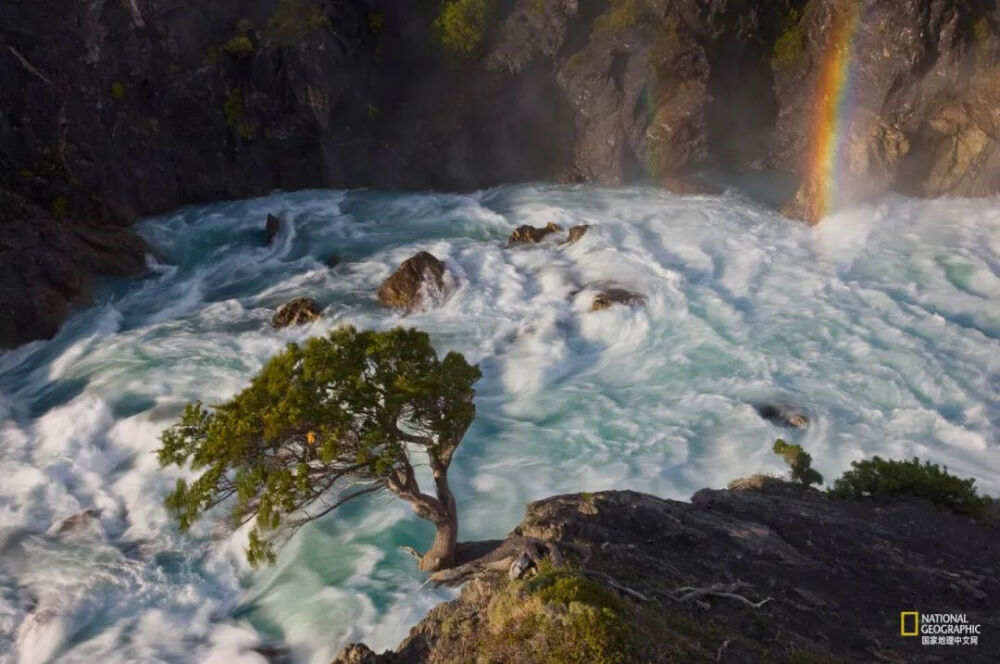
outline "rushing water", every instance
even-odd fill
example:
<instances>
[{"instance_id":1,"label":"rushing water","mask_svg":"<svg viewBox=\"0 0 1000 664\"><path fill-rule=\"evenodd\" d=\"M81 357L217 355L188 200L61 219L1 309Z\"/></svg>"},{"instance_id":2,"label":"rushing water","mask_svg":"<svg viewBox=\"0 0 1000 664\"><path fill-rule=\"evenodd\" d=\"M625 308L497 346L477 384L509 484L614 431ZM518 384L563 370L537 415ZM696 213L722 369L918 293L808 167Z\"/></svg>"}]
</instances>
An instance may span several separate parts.
<instances>
[{"instance_id":1,"label":"rushing water","mask_svg":"<svg viewBox=\"0 0 1000 664\"><path fill-rule=\"evenodd\" d=\"M829 479L862 455L922 456L977 478L986 492L1000 492L1000 208L996 199L919 201L897 198L844 211L811 230L736 196L679 198L657 190L519 186L465 196L315 191L186 209L138 226L160 255L148 279L102 285L98 305L75 315L56 338L0 354L0 660L13 662L262 661L255 644L282 641L301 662L325 662L349 639L391 648L428 608L450 595L427 588L400 544L426 545L431 533L401 502L377 496L307 528L286 546L274 568L250 571L241 558L243 532L227 537L210 518L180 536L160 505L179 473L156 468L157 436L187 400L221 401L236 392L274 351L340 323L380 328L403 324L428 330L439 352L456 349L482 366L477 417L451 470L465 539L501 536L520 520L525 502L555 493L630 488L677 499L748 473L783 471L769 446L779 434L803 444ZM404 318L378 307L373 292L397 264L420 249L447 261L459 288L443 306ZM515 225L551 222L593 225L577 244L506 249L503 241ZM276 305L296 296L311 296L327 308L321 321L298 329L272 330L268 323ZM593 283L612 282L646 293L649 306L588 312ZM813 417L809 430L790 433L760 419L751 404L777 401L799 404ZM289 222L273 246L261 246L265 213L278 212ZM101 513L68 523L61 520L89 508Z\"/></svg>"}]
</instances>

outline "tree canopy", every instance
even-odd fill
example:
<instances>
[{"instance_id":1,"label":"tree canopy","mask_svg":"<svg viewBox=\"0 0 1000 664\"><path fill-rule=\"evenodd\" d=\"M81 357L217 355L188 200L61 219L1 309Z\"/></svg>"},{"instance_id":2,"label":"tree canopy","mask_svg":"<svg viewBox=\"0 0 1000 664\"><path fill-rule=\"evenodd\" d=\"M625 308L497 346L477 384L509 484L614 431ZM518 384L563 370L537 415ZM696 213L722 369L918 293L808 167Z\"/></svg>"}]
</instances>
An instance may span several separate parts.
<instances>
[{"instance_id":1,"label":"tree canopy","mask_svg":"<svg viewBox=\"0 0 1000 664\"><path fill-rule=\"evenodd\" d=\"M275 560L275 545L301 526L360 496L386 489L410 503L418 515L433 522L438 531L433 546L420 559L421 569L431 571L452 565L457 535L457 513L446 475L454 453L475 416L473 384L482 376L477 366L468 364L460 353L451 352L439 360L426 333L398 328L383 332L340 327L325 337L310 338L303 345L289 344L286 350L272 357L244 390L227 402L207 408L200 402L187 405L180 420L162 434L158 458L161 466L188 464L203 473L190 483L180 479L165 504L185 531L205 512L227 501L234 528L256 519L249 536L248 560L254 565ZM415 477L413 451L425 451L435 485L433 495L422 492Z\"/></svg>"}]
</instances>

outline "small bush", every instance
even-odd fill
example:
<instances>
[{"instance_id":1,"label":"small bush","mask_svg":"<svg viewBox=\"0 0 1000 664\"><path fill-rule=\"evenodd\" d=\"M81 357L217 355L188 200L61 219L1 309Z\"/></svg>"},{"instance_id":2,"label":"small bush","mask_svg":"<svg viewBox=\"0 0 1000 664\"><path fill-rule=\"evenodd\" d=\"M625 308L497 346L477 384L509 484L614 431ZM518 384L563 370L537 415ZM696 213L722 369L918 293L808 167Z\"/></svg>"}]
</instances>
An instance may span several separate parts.
<instances>
[{"instance_id":1,"label":"small bush","mask_svg":"<svg viewBox=\"0 0 1000 664\"><path fill-rule=\"evenodd\" d=\"M68 203L66 197L60 193L52 202L50 208L50 215L55 219L59 219L65 216L68 210Z\"/></svg>"},{"instance_id":2,"label":"small bush","mask_svg":"<svg viewBox=\"0 0 1000 664\"><path fill-rule=\"evenodd\" d=\"M433 24L437 39L450 55L467 58L476 54L484 43L489 25L495 15L497 7L497 0L444 0L440 13Z\"/></svg>"},{"instance_id":3,"label":"small bush","mask_svg":"<svg viewBox=\"0 0 1000 664\"><path fill-rule=\"evenodd\" d=\"M238 57L244 57L250 55L254 50L254 46L251 40L246 35L239 35L234 37L224 44L223 49L228 54Z\"/></svg>"},{"instance_id":4,"label":"small bush","mask_svg":"<svg viewBox=\"0 0 1000 664\"><path fill-rule=\"evenodd\" d=\"M823 483L822 475L816 470L811 468L812 457L804 451L800 445L788 443L782 439L777 439L772 448L774 453L780 455L790 467L792 480L806 486Z\"/></svg>"},{"instance_id":5,"label":"small bush","mask_svg":"<svg viewBox=\"0 0 1000 664\"><path fill-rule=\"evenodd\" d=\"M243 96L239 91L233 90L229 90L223 105L223 114L228 127L235 129L242 119L244 114L244 103Z\"/></svg>"},{"instance_id":6,"label":"small bush","mask_svg":"<svg viewBox=\"0 0 1000 664\"><path fill-rule=\"evenodd\" d=\"M806 41L806 31L801 22L801 16L797 10L791 9L786 17L785 22L786 28L774 43L771 61L772 65L777 68L788 66L798 60L805 51Z\"/></svg>"},{"instance_id":7,"label":"small bush","mask_svg":"<svg viewBox=\"0 0 1000 664\"><path fill-rule=\"evenodd\" d=\"M595 19L593 29L595 35L618 33L637 23L638 15L635 0L612 0L609 8L606 12Z\"/></svg>"},{"instance_id":8,"label":"small bush","mask_svg":"<svg viewBox=\"0 0 1000 664\"><path fill-rule=\"evenodd\" d=\"M698 662L715 661L715 654L725 636L715 624L701 617L695 618L676 610L664 611L658 603L637 603L620 596L605 586L572 569L556 568L543 564L534 577L503 584L492 597L483 615L485 630L484 639L476 645L477 658L468 658L469 662L500 664L626 664L657 661Z\"/></svg>"},{"instance_id":9,"label":"small bush","mask_svg":"<svg viewBox=\"0 0 1000 664\"><path fill-rule=\"evenodd\" d=\"M974 478L961 479L934 464L922 462L916 457L911 461L900 461L886 460L876 456L869 460L851 462L852 468L835 481L833 488L829 492L831 496L844 499L861 499L867 497L910 496L922 498L961 514L966 514L983 520L993 516L991 497L977 495Z\"/></svg>"},{"instance_id":10,"label":"small bush","mask_svg":"<svg viewBox=\"0 0 1000 664\"><path fill-rule=\"evenodd\" d=\"M118 81L117 81L112 84L110 94L112 99L116 101L120 101L124 99L126 93L124 84Z\"/></svg>"},{"instance_id":11,"label":"small bush","mask_svg":"<svg viewBox=\"0 0 1000 664\"><path fill-rule=\"evenodd\" d=\"M330 20L321 9L303 0L281 0L263 32L265 38L279 45L293 45L303 40L311 31L322 28L332 28Z\"/></svg>"}]
</instances>

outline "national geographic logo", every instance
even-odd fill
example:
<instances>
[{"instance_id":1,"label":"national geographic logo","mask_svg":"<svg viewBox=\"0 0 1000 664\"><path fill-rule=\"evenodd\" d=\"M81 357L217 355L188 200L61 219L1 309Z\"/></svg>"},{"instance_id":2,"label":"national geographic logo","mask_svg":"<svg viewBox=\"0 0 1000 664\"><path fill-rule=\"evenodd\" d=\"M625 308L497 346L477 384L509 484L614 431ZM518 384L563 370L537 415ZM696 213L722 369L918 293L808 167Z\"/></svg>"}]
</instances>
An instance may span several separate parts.
<instances>
[{"instance_id":1,"label":"national geographic logo","mask_svg":"<svg viewBox=\"0 0 1000 664\"><path fill-rule=\"evenodd\" d=\"M953 646L978 645L982 625L970 621L966 613L922 613L915 611L901 611L900 616L900 635L906 637L921 637L921 645L940 645Z\"/></svg>"}]
</instances>

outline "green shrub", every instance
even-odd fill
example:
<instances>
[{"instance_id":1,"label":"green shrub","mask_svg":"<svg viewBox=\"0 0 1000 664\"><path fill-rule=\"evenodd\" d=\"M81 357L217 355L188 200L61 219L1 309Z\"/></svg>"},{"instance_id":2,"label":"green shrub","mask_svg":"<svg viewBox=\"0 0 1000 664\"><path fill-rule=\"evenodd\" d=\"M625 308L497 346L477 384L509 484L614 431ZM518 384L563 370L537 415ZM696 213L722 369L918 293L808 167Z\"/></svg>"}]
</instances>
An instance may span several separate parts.
<instances>
[{"instance_id":1,"label":"green shrub","mask_svg":"<svg viewBox=\"0 0 1000 664\"><path fill-rule=\"evenodd\" d=\"M263 32L264 37L270 41L280 45L293 45L303 40L311 31L322 28L332 28L330 20L320 8L310 4L304 0L281 0Z\"/></svg>"},{"instance_id":2,"label":"green shrub","mask_svg":"<svg viewBox=\"0 0 1000 664\"><path fill-rule=\"evenodd\" d=\"M55 219L59 219L65 216L68 210L68 203L66 197L60 193L52 202L50 208L50 215Z\"/></svg>"},{"instance_id":3,"label":"green shrub","mask_svg":"<svg viewBox=\"0 0 1000 664\"><path fill-rule=\"evenodd\" d=\"M223 105L223 112L226 123L228 127L235 129L242 119L244 114L244 102L242 93L236 90L229 90Z\"/></svg>"},{"instance_id":4,"label":"green shrub","mask_svg":"<svg viewBox=\"0 0 1000 664\"><path fill-rule=\"evenodd\" d=\"M595 19L593 26L594 35L607 34L612 34L620 32L635 24L639 18L636 6L636 0L612 0L609 8L606 12Z\"/></svg>"},{"instance_id":5,"label":"green shrub","mask_svg":"<svg viewBox=\"0 0 1000 664\"><path fill-rule=\"evenodd\" d=\"M822 475L816 470L811 468L812 457L804 451L800 445L788 443L782 439L777 439L772 448L774 453L780 455L790 467L792 480L806 486L823 483Z\"/></svg>"},{"instance_id":6,"label":"green shrub","mask_svg":"<svg viewBox=\"0 0 1000 664\"><path fill-rule=\"evenodd\" d=\"M477 657L468 662L499 664L626 664L654 661L714 662L716 651L725 638L716 625L702 617L694 618L683 612L674 610L665 611L658 602L636 602L620 596L609 588L575 570L543 564L534 577L504 583L493 595L483 615L485 636L482 642L475 644Z\"/></svg>"},{"instance_id":7,"label":"green shrub","mask_svg":"<svg viewBox=\"0 0 1000 664\"><path fill-rule=\"evenodd\" d=\"M437 39L450 55L460 57L470 57L476 54L484 43L489 25L495 15L497 7L497 0L444 0L441 10L434 23L434 28Z\"/></svg>"},{"instance_id":8,"label":"green shrub","mask_svg":"<svg viewBox=\"0 0 1000 664\"><path fill-rule=\"evenodd\" d=\"M246 35L239 35L234 37L224 44L223 49L228 54L239 57L245 57L253 52L254 46L251 40Z\"/></svg>"},{"instance_id":9,"label":"green shrub","mask_svg":"<svg viewBox=\"0 0 1000 664\"><path fill-rule=\"evenodd\" d=\"M120 101L124 99L126 93L124 84L118 81L117 81L112 84L110 94L112 99L116 101Z\"/></svg>"},{"instance_id":10,"label":"green shrub","mask_svg":"<svg viewBox=\"0 0 1000 664\"><path fill-rule=\"evenodd\" d=\"M852 467L836 480L833 487L829 492L831 496L844 499L861 499L866 497L911 496L922 498L961 514L966 514L979 518L988 518L992 516L992 499L987 496L978 496L974 478L963 479L952 475L937 465L921 461L916 457L911 461L886 460L876 456L869 460L851 462Z\"/></svg>"},{"instance_id":11,"label":"green shrub","mask_svg":"<svg viewBox=\"0 0 1000 664\"><path fill-rule=\"evenodd\" d=\"M797 10L791 9L785 19L785 30L774 43L771 61L772 65L777 68L788 66L798 60L805 51L806 41L806 32L801 20L801 15Z\"/></svg>"}]
</instances>

